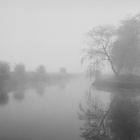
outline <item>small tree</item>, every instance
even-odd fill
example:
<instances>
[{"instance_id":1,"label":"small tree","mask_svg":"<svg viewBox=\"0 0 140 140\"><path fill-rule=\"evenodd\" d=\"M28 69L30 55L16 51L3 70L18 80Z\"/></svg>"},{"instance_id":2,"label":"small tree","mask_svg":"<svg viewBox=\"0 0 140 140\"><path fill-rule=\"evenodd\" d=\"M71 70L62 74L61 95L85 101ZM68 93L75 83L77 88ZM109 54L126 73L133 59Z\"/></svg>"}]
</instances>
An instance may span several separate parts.
<instances>
[{"instance_id":1,"label":"small tree","mask_svg":"<svg viewBox=\"0 0 140 140\"><path fill-rule=\"evenodd\" d=\"M60 71L61 74L66 74L67 72L66 68L65 67L61 67L59 71Z\"/></svg>"},{"instance_id":2,"label":"small tree","mask_svg":"<svg viewBox=\"0 0 140 140\"><path fill-rule=\"evenodd\" d=\"M14 71L15 73L21 75L19 74L24 74L26 71L24 64L17 64L14 69Z\"/></svg>"},{"instance_id":3,"label":"small tree","mask_svg":"<svg viewBox=\"0 0 140 140\"><path fill-rule=\"evenodd\" d=\"M41 81L45 81L47 77L46 69L44 65L42 65L38 66L38 68L36 70L36 76L37 80Z\"/></svg>"},{"instance_id":4,"label":"small tree","mask_svg":"<svg viewBox=\"0 0 140 140\"><path fill-rule=\"evenodd\" d=\"M37 73L42 74L46 74L46 69L44 65L40 65L40 67L39 65L36 71Z\"/></svg>"},{"instance_id":5,"label":"small tree","mask_svg":"<svg viewBox=\"0 0 140 140\"><path fill-rule=\"evenodd\" d=\"M27 74L26 69L24 64L17 64L14 69L12 80L12 81L15 85L16 86L23 86L26 82L27 78Z\"/></svg>"},{"instance_id":6,"label":"small tree","mask_svg":"<svg viewBox=\"0 0 140 140\"><path fill-rule=\"evenodd\" d=\"M6 62L0 62L0 91L1 93L6 92L7 88L7 82L10 78L10 67L8 63Z\"/></svg>"}]
</instances>

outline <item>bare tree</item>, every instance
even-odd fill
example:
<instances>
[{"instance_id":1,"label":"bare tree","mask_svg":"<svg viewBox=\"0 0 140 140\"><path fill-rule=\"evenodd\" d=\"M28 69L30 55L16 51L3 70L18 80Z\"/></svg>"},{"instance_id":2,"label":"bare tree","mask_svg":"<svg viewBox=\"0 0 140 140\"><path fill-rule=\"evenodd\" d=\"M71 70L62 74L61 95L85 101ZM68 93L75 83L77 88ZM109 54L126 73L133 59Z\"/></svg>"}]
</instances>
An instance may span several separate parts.
<instances>
[{"instance_id":1,"label":"bare tree","mask_svg":"<svg viewBox=\"0 0 140 140\"><path fill-rule=\"evenodd\" d=\"M86 60L88 60L89 64L88 69L91 73L92 75L96 76L97 72L101 69L103 65L108 63L110 66L115 76L119 76L121 74L135 74L139 71L140 63L140 16L138 15L132 17L124 19L121 23L116 29L110 26L101 26L93 28L88 34L90 38L89 45L88 43L88 48L84 50L85 54L85 55L82 60L82 62ZM101 136L99 135L104 125L104 122L108 117L111 112L112 108L112 104L114 104L116 100L113 100L110 105L110 108L104 113L100 119L100 123L97 125L98 131L97 135L95 136Z\"/></svg>"},{"instance_id":2,"label":"bare tree","mask_svg":"<svg viewBox=\"0 0 140 140\"><path fill-rule=\"evenodd\" d=\"M106 64L103 62L108 61L111 67L111 68L116 75L118 75L117 71L114 66L111 54L114 40L115 40L115 28L112 26L99 26L94 28L90 31L88 33L89 40L88 44L88 48L84 49L84 52L85 54L82 60L82 64L85 60L88 60L89 64L88 66L88 70L94 74L96 73L96 71L100 69L102 65Z\"/></svg>"},{"instance_id":3,"label":"bare tree","mask_svg":"<svg viewBox=\"0 0 140 140\"><path fill-rule=\"evenodd\" d=\"M86 94L86 107L83 107L82 104L79 104L79 110L80 108L79 117L80 120L84 120L85 122L84 127L81 128L82 132L81 137L85 138L87 140L91 140L95 139L96 140L96 139L100 140L101 138L101 140L107 138L109 138L109 134L108 134L109 132L106 124L107 124L105 119L103 119L104 114L106 111L106 109L99 99L100 98L98 98L94 96L93 98L91 91L88 91Z\"/></svg>"},{"instance_id":4,"label":"bare tree","mask_svg":"<svg viewBox=\"0 0 140 140\"><path fill-rule=\"evenodd\" d=\"M114 74L117 76L121 73L135 73L139 70L140 64L140 16L138 15L137 15L132 17L124 19L118 27L119 28L115 28L112 26L98 26L94 28L90 31L88 33L89 40L88 44L88 48L84 49L85 54L82 60L83 63L87 59L89 63L88 68L89 72L90 72L95 76L97 70L100 70L102 65L107 64L107 62L110 66Z\"/></svg>"}]
</instances>

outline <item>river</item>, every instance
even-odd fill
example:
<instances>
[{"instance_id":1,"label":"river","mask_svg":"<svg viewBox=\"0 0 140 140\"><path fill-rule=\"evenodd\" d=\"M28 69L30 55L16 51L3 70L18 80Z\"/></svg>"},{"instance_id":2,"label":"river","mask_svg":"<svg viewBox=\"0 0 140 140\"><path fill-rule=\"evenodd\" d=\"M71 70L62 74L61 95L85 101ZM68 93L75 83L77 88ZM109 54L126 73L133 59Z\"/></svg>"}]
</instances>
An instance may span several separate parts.
<instances>
[{"instance_id":1,"label":"river","mask_svg":"<svg viewBox=\"0 0 140 140\"><path fill-rule=\"evenodd\" d=\"M70 81L65 84L52 84L45 87L44 91L32 89L28 89L23 92L12 93L8 93L8 99L5 103L0 106L0 139L3 140L83 140L80 136L80 128L82 125L82 121L78 117L79 107L79 103L84 101L85 93L88 89L90 85L89 80L85 76L81 76Z\"/></svg>"}]
</instances>

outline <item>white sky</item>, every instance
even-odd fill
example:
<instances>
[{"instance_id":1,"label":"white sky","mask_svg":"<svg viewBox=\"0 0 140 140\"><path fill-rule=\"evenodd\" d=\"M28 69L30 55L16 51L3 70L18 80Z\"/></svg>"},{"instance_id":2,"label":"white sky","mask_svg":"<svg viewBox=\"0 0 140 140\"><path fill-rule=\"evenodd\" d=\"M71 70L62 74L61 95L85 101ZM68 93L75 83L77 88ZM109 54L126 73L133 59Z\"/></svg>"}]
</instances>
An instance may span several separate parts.
<instances>
[{"instance_id":1,"label":"white sky","mask_svg":"<svg viewBox=\"0 0 140 140\"><path fill-rule=\"evenodd\" d=\"M45 0L4 0L0 0L0 60L4 60L9 62L13 66L17 63L24 63L28 69L34 69L40 64L45 64L47 71L58 71L60 67L66 67L68 72L81 72L83 68L82 68L80 63L81 55L81 49L85 46L84 41L86 37L85 33L89 31L92 27L96 25L109 24L115 24L129 14L135 14L140 12L140 0Z\"/></svg>"}]
</instances>

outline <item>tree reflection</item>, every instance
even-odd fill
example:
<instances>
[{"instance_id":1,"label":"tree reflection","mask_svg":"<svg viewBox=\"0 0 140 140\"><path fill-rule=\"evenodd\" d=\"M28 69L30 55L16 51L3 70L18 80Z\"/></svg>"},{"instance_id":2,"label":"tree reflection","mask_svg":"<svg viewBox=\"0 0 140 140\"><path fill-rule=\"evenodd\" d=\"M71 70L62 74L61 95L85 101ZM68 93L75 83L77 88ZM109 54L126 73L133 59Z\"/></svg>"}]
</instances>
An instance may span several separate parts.
<instances>
[{"instance_id":1,"label":"tree reflection","mask_svg":"<svg viewBox=\"0 0 140 140\"><path fill-rule=\"evenodd\" d=\"M30 91L30 89L35 91L35 93L37 93L39 95L43 95L45 92L46 84L45 84L41 82L38 82L33 84L27 85L26 86L23 84L19 84L21 85L16 86L12 89L15 89L11 91L13 93L13 97L18 101L22 101L25 97L25 93L26 94L29 89Z\"/></svg>"},{"instance_id":2,"label":"tree reflection","mask_svg":"<svg viewBox=\"0 0 140 140\"><path fill-rule=\"evenodd\" d=\"M122 140L138 140L140 137L140 102L136 100L129 98L123 99L125 98L119 98L115 101L114 105L112 105L109 117L110 121L111 119L109 126L112 133L112 135L113 139Z\"/></svg>"},{"instance_id":3,"label":"tree reflection","mask_svg":"<svg viewBox=\"0 0 140 140\"><path fill-rule=\"evenodd\" d=\"M14 91L13 94L14 98L19 101L20 101L24 100L25 94L25 89L18 89Z\"/></svg>"},{"instance_id":4,"label":"tree reflection","mask_svg":"<svg viewBox=\"0 0 140 140\"><path fill-rule=\"evenodd\" d=\"M45 92L46 86L47 85L43 83L39 83L34 86L32 87L34 88L36 93L39 95L43 95Z\"/></svg>"},{"instance_id":5,"label":"tree reflection","mask_svg":"<svg viewBox=\"0 0 140 140\"><path fill-rule=\"evenodd\" d=\"M79 106L80 110L79 117L80 120L84 120L85 122L84 127L81 128L82 132L81 136L87 140L99 139L103 139L108 138L109 134L108 135L109 131L108 127L106 123L106 119L103 120L104 114L105 114L108 107L105 107L103 103L100 101L98 97L94 96L93 97L91 91L88 91L86 94L86 107L84 108L81 103ZM102 126L100 126L101 124L102 122Z\"/></svg>"},{"instance_id":6,"label":"tree reflection","mask_svg":"<svg viewBox=\"0 0 140 140\"><path fill-rule=\"evenodd\" d=\"M136 140L140 139L140 107L139 94L133 94L136 96L133 96L129 94L124 93L124 90L122 90L122 94L119 89L119 92L115 89L111 97L112 97L111 101L109 105L105 107L105 106L102 101L97 98L94 94L93 92L89 92L87 97L86 98L86 107L83 107L80 103L79 108L80 108L79 119L85 121L85 124L82 129L81 136L87 140L110 140ZM107 84L106 82L105 85ZM111 87L112 89L112 84Z\"/></svg>"},{"instance_id":7,"label":"tree reflection","mask_svg":"<svg viewBox=\"0 0 140 140\"><path fill-rule=\"evenodd\" d=\"M45 93L46 87L51 86L57 85L60 88L58 89L64 90L66 87L67 82L69 82L69 80L76 76L73 74L68 74L64 68L62 68L62 73L47 73L44 65L41 65L37 67L36 71L27 71L25 65L23 64L16 64L14 69L11 72L10 68L9 63L1 61L0 62L0 104L7 104L9 100L9 94L12 93L12 96L18 101L23 101L25 97L26 91L31 90L35 91L38 95L42 95Z\"/></svg>"},{"instance_id":8,"label":"tree reflection","mask_svg":"<svg viewBox=\"0 0 140 140\"><path fill-rule=\"evenodd\" d=\"M8 103L9 98L7 92L8 92L7 85L8 81L10 77L10 68L8 63L4 62L0 62L0 105L4 105Z\"/></svg>"},{"instance_id":9,"label":"tree reflection","mask_svg":"<svg viewBox=\"0 0 140 140\"><path fill-rule=\"evenodd\" d=\"M4 105L8 103L9 99L9 98L8 94L4 93L0 93L0 105Z\"/></svg>"},{"instance_id":10,"label":"tree reflection","mask_svg":"<svg viewBox=\"0 0 140 140\"><path fill-rule=\"evenodd\" d=\"M139 133L140 129L140 104L138 98L138 93L140 93L140 78L139 74L140 68L140 26L140 16L138 13L137 15L127 18L121 21L121 23L117 28L109 26L98 26L94 28L88 33L89 39L89 45L87 49L85 49L85 55L83 60L89 63L88 67L88 71L91 73L90 76L94 76L94 80L93 86L98 90L111 93L114 95L109 108L106 113L104 113L97 127L98 131L96 139L102 139L100 132L102 132L102 127L104 127L104 120L109 128L110 133L107 139L120 140L138 140L140 137ZM109 67L112 71L114 76L105 76L101 75L101 72L105 72L104 68ZM89 140L89 138L85 138ZM105 139L105 137L102 138Z\"/></svg>"}]
</instances>

